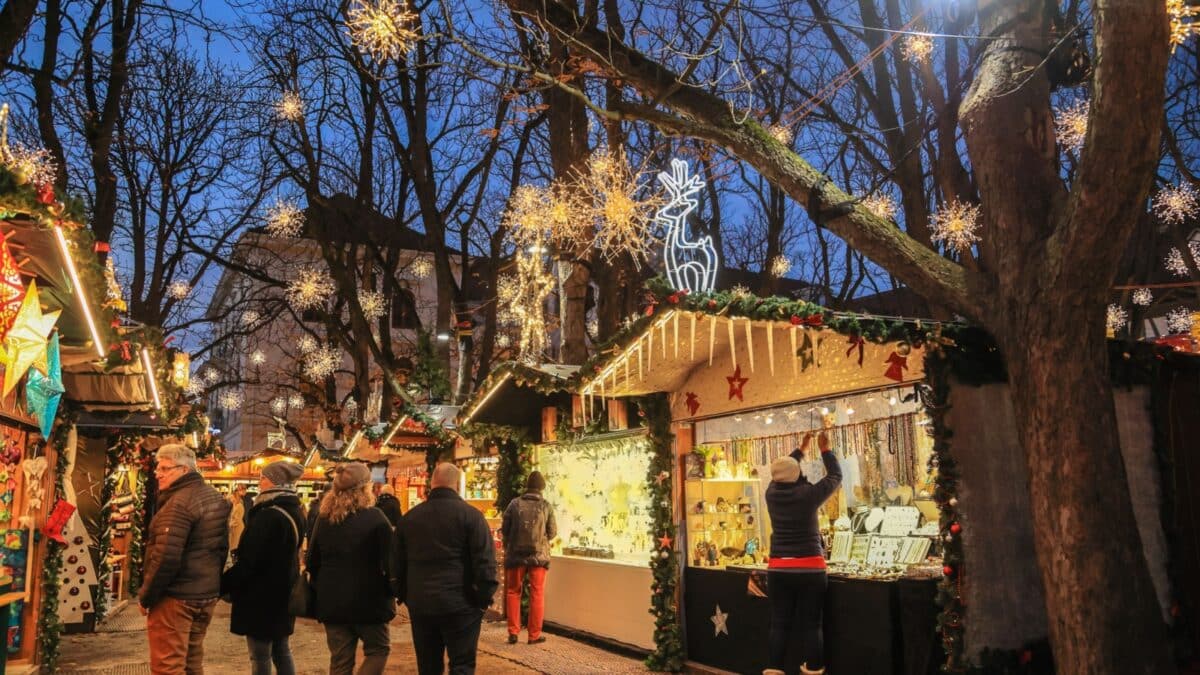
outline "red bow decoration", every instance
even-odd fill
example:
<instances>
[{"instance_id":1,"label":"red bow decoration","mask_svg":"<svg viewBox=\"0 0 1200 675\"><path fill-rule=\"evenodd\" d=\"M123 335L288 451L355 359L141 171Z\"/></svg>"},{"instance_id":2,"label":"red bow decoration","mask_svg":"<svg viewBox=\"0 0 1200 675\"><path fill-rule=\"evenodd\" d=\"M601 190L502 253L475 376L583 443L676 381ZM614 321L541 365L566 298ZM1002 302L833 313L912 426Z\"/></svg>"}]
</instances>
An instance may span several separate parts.
<instances>
[{"instance_id":1,"label":"red bow decoration","mask_svg":"<svg viewBox=\"0 0 1200 675\"><path fill-rule=\"evenodd\" d=\"M55 194L54 187L52 183L47 182L39 186L37 192L37 200L44 205L49 205L54 203L55 199Z\"/></svg>"},{"instance_id":2,"label":"red bow decoration","mask_svg":"<svg viewBox=\"0 0 1200 675\"><path fill-rule=\"evenodd\" d=\"M94 245L94 252L99 253L106 253L110 252L110 245L106 242L97 241Z\"/></svg>"},{"instance_id":3,"label":"red bow decoration","mask_svg":"<svg viewBox=\"0 0 1200 675\"><path fill-rule=\"evenodd\" d=\"M803 325L813 327L818 327L823 325L823 316L818 313L814 313L805 317L801 317L797 315L792 315L790 318L791 325L795 326L799 326Z\"/></svg>"},{"instance_id":4,"label":"red bow decoration","mask_svg":"<svg viewBox=\"0 0 1200 675\"><path fill-rule=\"evenodd\" d=\"M122 341L121 343L110 345L109 350L111 352L120 349L123 361L132 361L131 345L129 341Z\"/></svg>"},{"instance_id":5,"label":"red bow decoration","mask_svg":"<svg viewBox=\"0 0 1200 675\"><path fill-rule=\"evenodd\" d=\"M865 344L865 340L859 335L851 335L848 341L849 346L845 354L848 358L857 347L858 353L858 364L861 368L863 364Z\"/></svg>"},{"instance_id":6,"label":"red bow decoration","mask_svg":"<svg viewBox=\"0 0 1200 675\"><path fill-rule=\"evenodd\" d=\"M688 294L688 290L684 289L675 292L671 294L667 297L668 302L672 304L678 304L680 300Z\"/></svg>"}]
</instances>

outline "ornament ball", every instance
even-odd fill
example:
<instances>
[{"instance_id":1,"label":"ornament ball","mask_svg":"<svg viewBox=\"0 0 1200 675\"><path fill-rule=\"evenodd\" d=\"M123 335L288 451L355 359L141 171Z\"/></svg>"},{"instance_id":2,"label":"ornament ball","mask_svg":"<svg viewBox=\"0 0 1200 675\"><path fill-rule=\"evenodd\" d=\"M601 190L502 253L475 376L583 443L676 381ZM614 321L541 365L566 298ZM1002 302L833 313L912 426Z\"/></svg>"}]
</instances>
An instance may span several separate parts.
<instances>
[{"instance_id":1,"label":"ornament ball","mask_svg":"<svg viewBox=\"0 0 1200 675\"><path fill-rule=\"evenodd\" d=\"M948 502L948 503L951 507L955 507L958 505L958 501L956 497L951 497Z\"/></svg>"},{"instance_id":2,"label":"ornament ball","mask_svg":"<svg viewBox=\"0 0 1200 675\"><path fill-rule=\"evenodd\" d=\"M961 525L955 521L949 528L951 533L955 534L959 534L961 531Z\"/></svg>"},{"instance_id":3,"label":"ornament ball","mask_svg":"<svg viewBox=\"0 0 1200 675\"><path fill-rule=\"evenodd\" d=\"M947 565L943 567L943 572L945 576L954 576L954 567Z\"/></svg>"}]
</instances>

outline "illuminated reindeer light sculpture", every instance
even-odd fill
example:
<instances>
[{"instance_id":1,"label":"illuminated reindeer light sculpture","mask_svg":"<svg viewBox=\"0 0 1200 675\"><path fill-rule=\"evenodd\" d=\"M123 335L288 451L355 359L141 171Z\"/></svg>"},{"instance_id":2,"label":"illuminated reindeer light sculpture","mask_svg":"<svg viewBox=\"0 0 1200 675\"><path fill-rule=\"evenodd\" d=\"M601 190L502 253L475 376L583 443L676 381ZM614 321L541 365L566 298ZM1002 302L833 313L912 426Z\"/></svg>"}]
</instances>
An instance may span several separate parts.
<instances>
[{"instance_id":1,"label":"illuminated reindeer light sculpture","mask_svg":"<svg viewBox=\"0 0 1200 675\"><path fill-rule=\"evenodd\" d=\"M660 172L657 177L666 190L667 203L656 213L656 219L666 227L664 255L667 276L674 289L692 292L710 292L714 290L718 258L710 235L694 242L687 239L687 217L698 205L695 195L705 184L696 176L690 176L687 163L678 159L671 159L671 173Z\"/></svg>"}]
</instances>

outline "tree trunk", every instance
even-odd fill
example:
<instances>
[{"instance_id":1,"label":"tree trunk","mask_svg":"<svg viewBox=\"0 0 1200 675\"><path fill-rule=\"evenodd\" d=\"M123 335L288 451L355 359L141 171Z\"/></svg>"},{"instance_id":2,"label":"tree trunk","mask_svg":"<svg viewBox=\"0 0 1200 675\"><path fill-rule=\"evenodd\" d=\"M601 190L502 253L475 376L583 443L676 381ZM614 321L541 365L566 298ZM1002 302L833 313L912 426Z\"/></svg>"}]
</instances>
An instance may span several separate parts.
<instances>
[{"instance_id":1,"label":"tree trunk","mask_svg":"<svg viewBox=\"0 0 1200 675\"><path fill-rule=\"evenodd\" d=\"M32 21L38 2L37 0L8 0L0 9L0 73L4 69L16 47L23 37Z\"/></svg>"}]
</instances>

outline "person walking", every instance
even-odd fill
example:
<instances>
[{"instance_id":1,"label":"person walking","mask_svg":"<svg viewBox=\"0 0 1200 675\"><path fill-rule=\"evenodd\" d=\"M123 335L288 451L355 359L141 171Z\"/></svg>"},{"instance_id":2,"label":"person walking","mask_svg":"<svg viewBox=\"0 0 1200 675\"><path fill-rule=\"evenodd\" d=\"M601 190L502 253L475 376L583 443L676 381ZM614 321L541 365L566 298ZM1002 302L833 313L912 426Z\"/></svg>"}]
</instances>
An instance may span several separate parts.
<instances>
[{"instance_id":1,"label":"person walking","mask_svg":"<svg viewBox=\"0 0 1200 675\"><path fill-rule=\"evenodd\" d=\"M278 675L293 675L295 670L288 638L293 633L295 620L288 610L291 589L299 574L299 549L305 533L305 521L295 483L303 473L303 468L295 463L276 461L263 468L259 483L260 492L253 505L236 562L222 577L222 591L231 595L232 607L230 632L247 638L252 675L271 675L273 665Z\"/></svg>"},{"instance_id":2,"label":"person walking","mask_svg":"<svg viewBox=\"0 0 1200 675\"><path fill-rule=\"evenodd\" d=\"M330 656L330 675L349 675L353 673L358 642L363 644L364 659L357 673L361 675L377 675L383 672L390 649L389 623L395 615L396 605L391 585L394 575L393 529L382 512L374 506L370 471L364 463L352 462L334 468L331 487L322 499L307 553L306 567L315 591L317 620L324 624Z\"/></svg>"},{"instance_id":3,"label":"person walking","mask_svg":"<svg viewBox=\"0 0 1200 675\"><path fill-rule=\"evenodd\" d=\"M247 520L243 500L247 490L245 484L236 484L229 497L231 509L228 521L229 543L230 554L236 560L237 552L240 540L245 529Z\"/></svg>"},{"instance_id":4,"label":"person walking","mask_svg":"<svg viewBox=\"0 0 1200 675\"><path fill-rule=\"evenodd\" d=\"M838 461L831 449L827 435L823 431L817 438L826 475L814 484L808 482L802 474L799 462L812 439L812 434L806 435L800 447L788 456L777 458L771 465L771 481L764 495L772 528L768 571L768 594L771 612L769 634L769 668L763 671L763 675L784 675L787 650L794 625L800 625L801 672L806 675L824 674L822 614L827 583L825 558L818 522L818 510L840 485L842 476Z\"/></svg>"},{"instance_id":5,"label":"person walking","mask_svg":"<svg viewBox=\"0 0 1200 675\"><path fill-rule=\"evenodd\" d=\"M165 444L156 453L157 465L154 471L158 486L157 510L149 525L142 584L138 600L143 613L148 616L147 625L151 670L154 675L178 674L203 675L203 643L220 591L220 580L228 552L228 524L230 505L217 490L205 483L196 469L196 458L192 450L181 444Z\"/></svg>"},{"instance_id":6,"label":"person walking","mask_svg":"<svg viewBox=\"0 0 1200 675\"><path fill-rule=\"evenodd\" d=\"M393 528L397 528L402 516L400 502L396 497L392 486L384 484L380 489L380 492L377 498L376 505L385 515Z\"/></svg>"},{"instance_id":7,"label":"person walking","mask_svg":"<svg viewBox=\"0 0 1200 675\"><path fill-rule=\"evenodd\" d=\"M546 485L543 475L534 470L527 478L524 494L510 501L503 514L501 532L505 548L504 564L505 570L505 607L508 625L508 642L513 645L518 641L521 619L521 601L524 578L528 576L530 583L530 600L527 627L529 644L538 644L547 641L542 632L544 609L544 584L550 561L550 543L557 535L554 513L550 505L541 495Z\"/></svg>"},{"instance_id":8,"label":"person walking","mask_svg":"<svg viewBox=\"0 0 1200 675\"><path fill-rule=\"evenodd\" d=\"M476 652L483 614L498 587L494 547L490 530L482 514L463 500L457 493L461 471L451 463L440 463L434 468L427 500L409 510L400 522L398 544L404 565L402 578L403 598L408 607L419 675L439 675L444 672L444 658L448 655L451 675L470 675L475 672Z\"/></svg>"}]
</instances>

